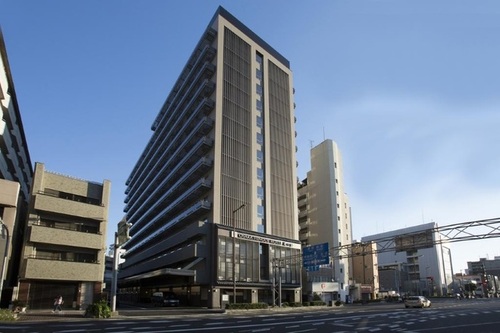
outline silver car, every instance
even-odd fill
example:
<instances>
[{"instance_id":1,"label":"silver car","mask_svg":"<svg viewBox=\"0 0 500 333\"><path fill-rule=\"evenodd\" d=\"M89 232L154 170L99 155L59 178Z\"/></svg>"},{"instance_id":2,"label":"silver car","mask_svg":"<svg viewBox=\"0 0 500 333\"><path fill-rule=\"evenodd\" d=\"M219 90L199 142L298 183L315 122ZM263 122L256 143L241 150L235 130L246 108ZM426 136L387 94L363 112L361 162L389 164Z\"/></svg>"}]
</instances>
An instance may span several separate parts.
<instances>
[{"instance_id":1,"label":"silver car","mask_svg":"<svg viewBox=\"0 0 500 333\"><path fill-rule=\"evenodd\" d=\"M417 307L422 308L431 306L431 301L425 297L423 296L410 296L405 299L404 304L405 304L405 308L413 307Z\"/></svg>"}]
</instances>

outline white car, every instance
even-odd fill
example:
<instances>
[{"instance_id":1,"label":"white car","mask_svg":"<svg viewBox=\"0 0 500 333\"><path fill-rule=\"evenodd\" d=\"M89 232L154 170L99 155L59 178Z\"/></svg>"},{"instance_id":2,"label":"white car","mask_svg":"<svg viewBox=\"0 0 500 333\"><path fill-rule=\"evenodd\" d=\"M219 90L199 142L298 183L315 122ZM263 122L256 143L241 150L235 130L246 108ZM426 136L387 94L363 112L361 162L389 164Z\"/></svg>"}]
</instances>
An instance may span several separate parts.
<instances>
[{"instance_id":1,"label":"white car","mask_svg":"<svg viewBox=\"0 0 500 333\"><path fill-rule=\"evenodd\" d=\"M405 304L405 308L414 307L418 307L422 308L431 306L431 301L425 297L423 296L410 296L405 299L404 304Z\"/></svg>"}]
</instances>

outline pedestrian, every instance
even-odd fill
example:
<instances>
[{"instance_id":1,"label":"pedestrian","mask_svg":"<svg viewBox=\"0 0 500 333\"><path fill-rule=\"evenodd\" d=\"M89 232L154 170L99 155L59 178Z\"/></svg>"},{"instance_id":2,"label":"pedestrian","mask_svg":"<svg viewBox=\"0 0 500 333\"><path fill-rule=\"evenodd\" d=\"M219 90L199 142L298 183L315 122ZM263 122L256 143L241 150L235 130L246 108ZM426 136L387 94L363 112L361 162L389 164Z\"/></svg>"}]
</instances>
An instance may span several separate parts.
<instances>
[{"instance_id":1,"label":"pedestrian","mask_svg":"<svg viewBox=\"0 0 500 333\"><path fill-rule=\"evenodd\" d=\"M64 304L63 297L60 295L54 299L54 307L52 312L55 313L57 311L61 312L62 310L61 306L62 306L63 302Z\"/></svg>"}]
</instances>

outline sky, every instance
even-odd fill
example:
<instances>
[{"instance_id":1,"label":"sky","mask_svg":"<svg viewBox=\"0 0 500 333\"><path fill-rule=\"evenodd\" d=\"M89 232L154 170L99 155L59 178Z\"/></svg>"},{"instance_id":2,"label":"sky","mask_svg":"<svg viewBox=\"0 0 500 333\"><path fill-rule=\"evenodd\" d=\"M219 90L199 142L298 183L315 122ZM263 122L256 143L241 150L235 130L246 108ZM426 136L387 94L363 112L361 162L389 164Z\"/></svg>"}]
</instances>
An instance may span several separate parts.
<instances>
[{"instance_id":1,"label":"sky","mask_svg":"<svg viewBox=\"0 0 500 333\"><path fill-rule=\"evenodd\" d=\"M464 0L232 0L150 0L146 1L102 0L0 0L0 20L32 162L41 162L51 171L93 181L111 180L111 196L107 244L112 244L116 225L123 217L125 182L152 134L150 127L187 60L219 5L229 11L290 61L295 87L298 177L304 179L310 167L310 149L326 139L334 140L342 151L345 187L351 203L354 238L358 240L365 236L435 221L439 226L500 217L500 130L500 1ZM467 262L500 256L500 239L452 243L453 267L456 272L467 267Z\"/></svg>"}]
</instances>

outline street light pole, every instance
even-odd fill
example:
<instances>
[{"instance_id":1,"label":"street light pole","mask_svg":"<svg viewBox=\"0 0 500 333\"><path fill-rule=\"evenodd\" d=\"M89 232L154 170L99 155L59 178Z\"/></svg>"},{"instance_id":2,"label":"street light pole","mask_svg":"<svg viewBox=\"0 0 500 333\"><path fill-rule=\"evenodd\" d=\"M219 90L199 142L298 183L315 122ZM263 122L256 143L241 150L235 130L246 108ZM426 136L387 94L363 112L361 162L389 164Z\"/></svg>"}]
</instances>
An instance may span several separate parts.
<instances>
[{"instance_id":1,"label":"street light pole","mask_svg":"<svg viewBox=\"0 0 500 333\"><path fill-rule=\"evenodd\" d=\"M116 312L116 305L117 285L118 274L119 264L119 258L121 247L119 244L118 239L118 234L116 231L115 233L114 252L113 263L112 278L111 299L111 310L112 312Z\"/></svg>"},{"instance_id":2,"label":"street light pole","mask_svg":"<svg viewBox=\"0 0 500 333\"><path fill-rule=\"evenodd\" d=\"M233 234L232 236L233 240L232 244L233 250L233 256L232 260L233 266L233 303L236 304L236 253L235 255L236 248L235 244L236 240L236 235L235 216L236 212L245 207L245 203L239 206L239 207L232 211L232 220Z\"/></svg>"}]
</instances>

